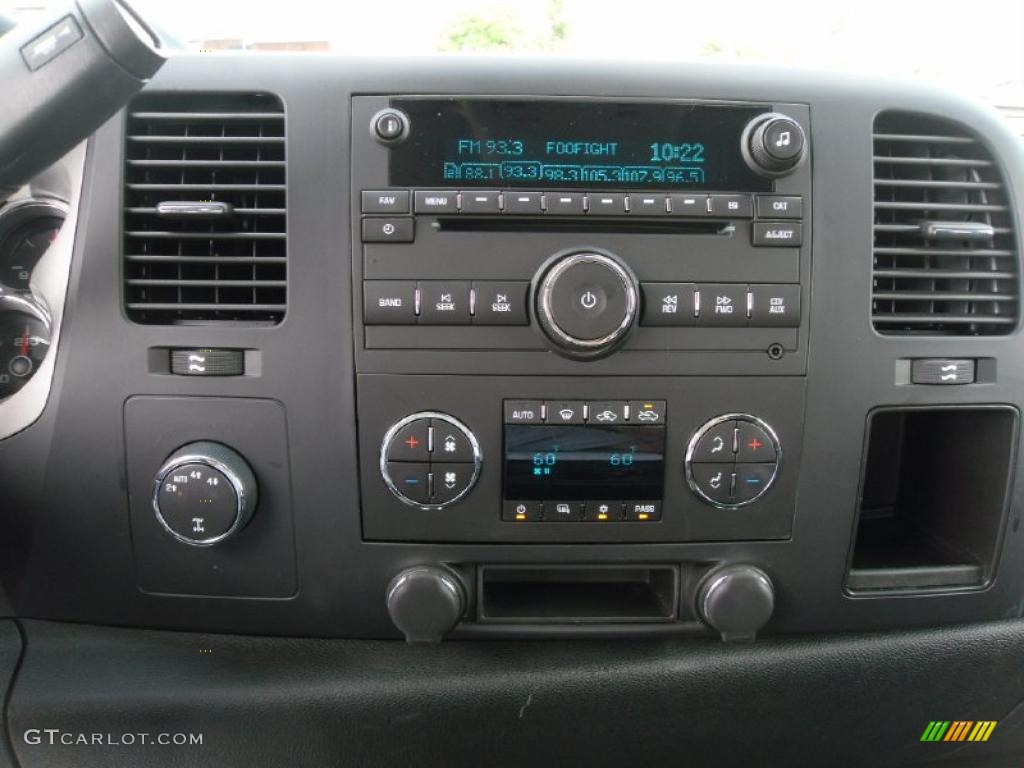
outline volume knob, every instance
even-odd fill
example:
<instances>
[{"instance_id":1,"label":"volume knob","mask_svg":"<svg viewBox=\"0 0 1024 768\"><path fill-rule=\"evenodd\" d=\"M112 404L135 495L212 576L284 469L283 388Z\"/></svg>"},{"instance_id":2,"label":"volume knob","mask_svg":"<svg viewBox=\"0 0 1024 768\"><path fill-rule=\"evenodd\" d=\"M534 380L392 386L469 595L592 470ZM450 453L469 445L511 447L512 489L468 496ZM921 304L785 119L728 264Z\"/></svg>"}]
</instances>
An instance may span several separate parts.
<instances>
[{"instance_id":1,"label":"volume knob","mask_svg":"<svg viewBox=\"0 0 1024 768\"><path fill-rule=\"evenodd\" d=\"M749 166L762 176L777 177L787 175L796 169L805 157L806 139L800 124L790 117L776 113L767 113L756 118L747 126L743 136L743 155Z\"/></svg>"}]
</instances>

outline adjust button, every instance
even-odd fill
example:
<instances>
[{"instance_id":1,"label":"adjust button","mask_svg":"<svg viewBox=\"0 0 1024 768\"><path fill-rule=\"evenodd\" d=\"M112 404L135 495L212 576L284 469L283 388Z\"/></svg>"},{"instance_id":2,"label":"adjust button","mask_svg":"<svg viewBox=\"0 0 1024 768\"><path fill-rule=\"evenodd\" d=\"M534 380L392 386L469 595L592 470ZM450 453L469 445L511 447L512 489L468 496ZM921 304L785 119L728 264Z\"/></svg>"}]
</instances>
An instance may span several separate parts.
<instances>
[{"instance_id":1,"label":"adjust button","mask_svg":"<svg viewBox=\"0 0 1024 768\"><path fill-rule=\"evenodd\" d=\"M429 446L430 439L429 435L430 423L427 418L414 420L400 429L391 440L387 447L386 457L388 461L411 462L426 462L430 459Z\"/></svg>"},{"instance_id":2,"label":"adjust button","mask_svg":"<svg viewBox=\"0 0 1024 768\"><path fill-rule=\"evenodd\" d=\"M786 247L795 247L802 244L802 224L798 222L772 222L758 221L753 224L752 237L753 246Z\"/></svg>"},{"instance_id":3,"label":"adjust button","mask_svg":"<svg viewBox=\"0 0 1024 768\"><path fill-rule=\"evenodd\" d=\"M469 309L470 291L470 283L463 281L421 281L419 285L421 294L420 319L421 324L469 324L471 318Z\"/></svg>"},{"instance_id":4,"label":"adjust button","mask_svg":"<svg viewBox=\"0 0 1024 768\"><path fill-rule=\"evenodd\" d=\"M641 285L644 300L641 324L647 326L691 326L695 324L694 309L694 295L695 285L691 283L645 283Z\"/></svg>"},{"instance_id":5,"label":"adjust button","mask_svg":"<svg viewBox=\"0 0 1024 768\"><path fill-rule=\"evenodd\" d=\"M364 299L364 322L368 325L411 325L416 323L416 309L415 305L416 283L409 281L378 281L370 280L363 283Z\"/></svg>"}]
</instances>

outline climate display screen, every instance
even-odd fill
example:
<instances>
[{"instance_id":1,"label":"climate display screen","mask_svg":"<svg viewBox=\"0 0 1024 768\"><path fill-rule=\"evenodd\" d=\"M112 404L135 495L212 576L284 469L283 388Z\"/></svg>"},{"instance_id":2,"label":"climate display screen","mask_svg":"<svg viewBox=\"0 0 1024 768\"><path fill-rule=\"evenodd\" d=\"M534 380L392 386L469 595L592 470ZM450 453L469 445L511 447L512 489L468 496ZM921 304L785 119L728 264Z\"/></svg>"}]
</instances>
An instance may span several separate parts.
<instances>
[{"instance_id":1,"label":"climate display screen","mask_svg":"<svg viewBox=\"0 0 1024 768\"><path fill-rule=\"evenodd\" d=\"M392 106L406 112L410 121L410 137L390 150L390 182L391 186L457 188L468 187L682 189L752 191L771 191L771 182L750 170L741 157L740 137L748 121L768 108L632 102L540 100L430 99L392 99Z\"/></svg>"},{"instance_id":2,"label":"climate display screen","mask_svg":"<svg viewBox=\"0 0 1024 768\"><path fill-rule=\"evenodd\" d=\"M505 429L505 498L521 500L596 500L609 499L654 500L663 499L665 427L661 426L622 426L508 425Z\"/></svg>"}]
</instances>

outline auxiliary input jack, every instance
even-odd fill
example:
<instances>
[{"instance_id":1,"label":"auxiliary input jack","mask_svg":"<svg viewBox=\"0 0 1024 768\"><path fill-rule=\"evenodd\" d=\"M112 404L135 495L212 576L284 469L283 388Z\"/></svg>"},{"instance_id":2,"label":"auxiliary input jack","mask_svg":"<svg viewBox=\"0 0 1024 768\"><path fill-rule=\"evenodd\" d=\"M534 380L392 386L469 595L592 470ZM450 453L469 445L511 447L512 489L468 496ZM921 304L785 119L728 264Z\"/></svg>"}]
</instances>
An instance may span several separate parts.
<instances>
[{"instance_id":1,"label":"auxiliary input jack","mask_svg":"<svg viewBox=\"0 0 1024 768\"><path fill-rule=\"evenodd\" d=\"M772 343L767 349L767 355L772 360L778 360L782 358L785 351L783 345L778 343Z\"/></svg>"}]
</instances>

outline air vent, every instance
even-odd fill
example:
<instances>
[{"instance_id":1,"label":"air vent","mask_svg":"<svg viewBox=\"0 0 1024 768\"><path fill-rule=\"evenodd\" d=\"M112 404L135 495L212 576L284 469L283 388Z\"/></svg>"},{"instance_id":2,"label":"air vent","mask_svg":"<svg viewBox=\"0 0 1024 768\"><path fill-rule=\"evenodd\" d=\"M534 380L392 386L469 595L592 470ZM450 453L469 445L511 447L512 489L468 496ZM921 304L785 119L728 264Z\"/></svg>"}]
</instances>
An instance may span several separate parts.
<instances>
[{"instance_id":1,"label":"air vent","mask_svg":"<svg viewBox=\"0 0 1024 768\"><path fill-rule=\"evenodd\" d=\"M285 124L283 107L279 98L266 94L145 94L131 103L127 122L124 203L124 296L127 315L136 322L154 324L225 322L280 323L286 311L287 279Z\"/></svg>"},{"instance_id":2,"label":"air vent","mask_svg":"<svg viewBox=\"0 0 1024 768\"><path fill-rule=\"evenodd\" d=\"M1004 335L1015 329L1018 316L1018 263L1013 212L996 161L985 147L961 125L919 114L888 112L877 117L874 129L874 251L873 324L880 333L899 335Z\"/></svg>"}]
</instances>

